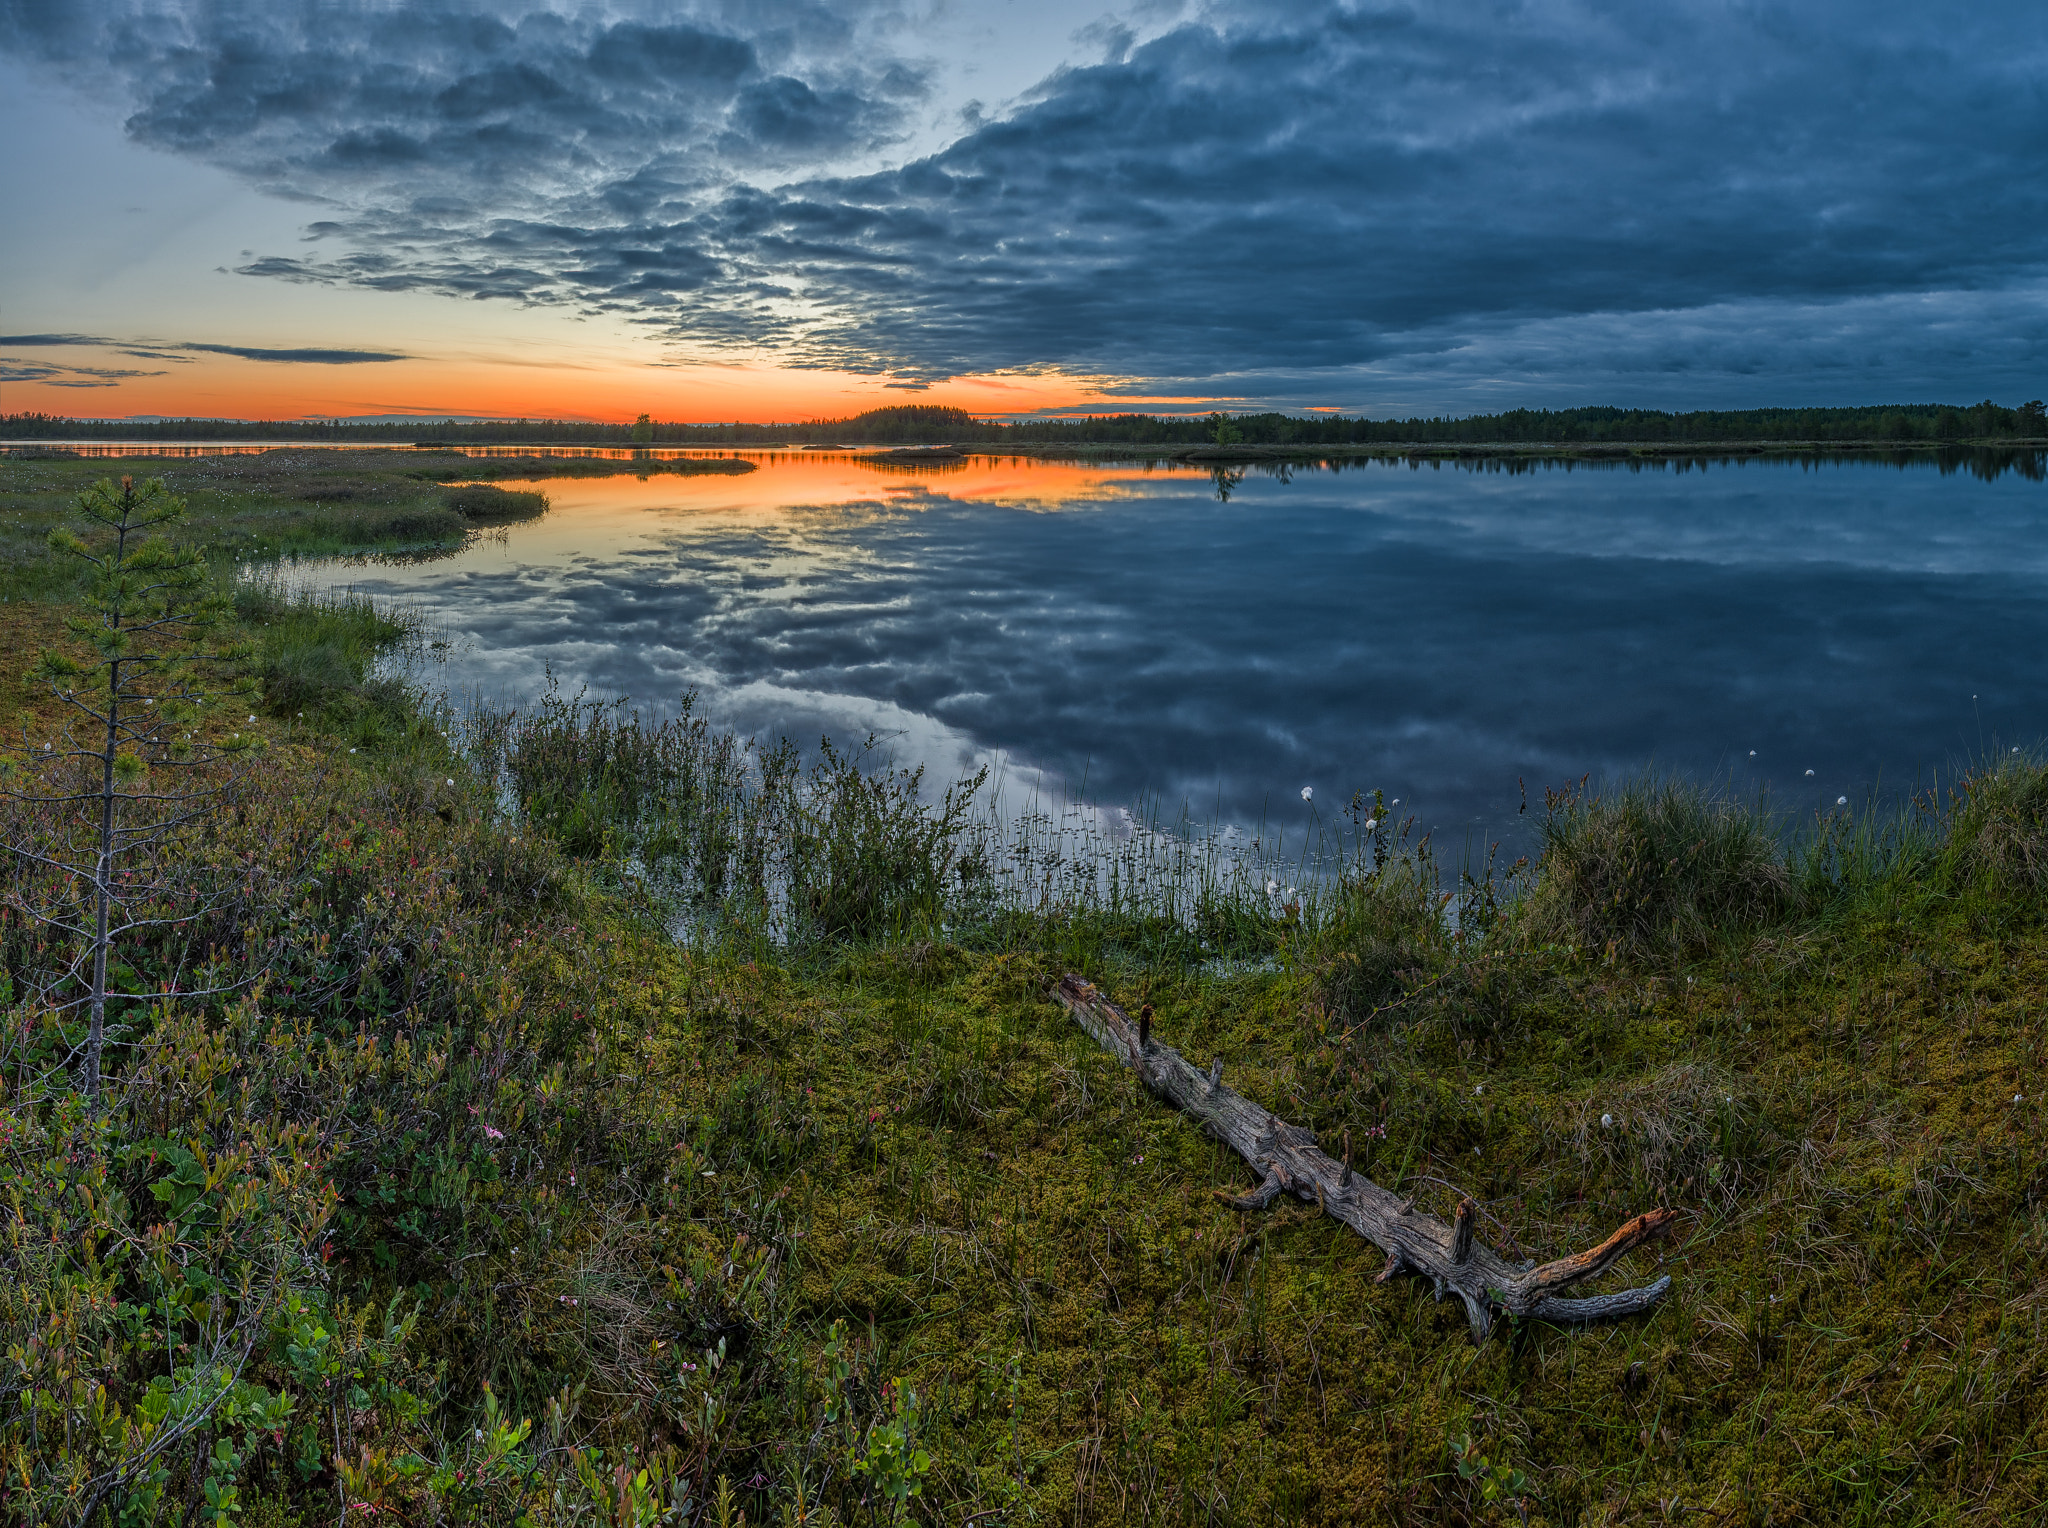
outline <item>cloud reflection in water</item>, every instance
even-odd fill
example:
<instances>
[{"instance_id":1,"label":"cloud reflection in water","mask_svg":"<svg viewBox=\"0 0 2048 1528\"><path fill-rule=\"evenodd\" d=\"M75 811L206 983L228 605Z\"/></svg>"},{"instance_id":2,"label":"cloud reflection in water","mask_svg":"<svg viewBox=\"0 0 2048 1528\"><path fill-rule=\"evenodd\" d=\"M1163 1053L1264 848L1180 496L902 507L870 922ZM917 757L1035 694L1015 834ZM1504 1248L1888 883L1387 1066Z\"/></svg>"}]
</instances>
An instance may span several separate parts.
<instances>
[{"instance_id":1,"label":"cloud reflection in water","mask_svg":"<svg viewBox=\"0 0 2048 1528\"><path fill-rule=\"evenodd\" d=\"M550 481L551 515L449 561L357 573L358 586L412 600L463 642L447 682L530 695L545 672L660 709L693 684L719 719L761 733L893 734L896 754L949 772L989 753L1048 770L1106 805L1151 795L1205 817L1294 819L1376 786L1421 805L1424 826L1491 836L1514 830L1518 789L1654 765L1731 778L1800 808L1916 780L1991 742L2038 738L2048 678L2048 529L2039 485L1857 464L1802 468L1753 462L1692 472L1542 471L1514 476L1392 465L1247 478L1221 503L1207 475L1181 470L978 461L946 473L889 473L848 457L769 456L748 479Z\"/></svg>"}]
</instances>

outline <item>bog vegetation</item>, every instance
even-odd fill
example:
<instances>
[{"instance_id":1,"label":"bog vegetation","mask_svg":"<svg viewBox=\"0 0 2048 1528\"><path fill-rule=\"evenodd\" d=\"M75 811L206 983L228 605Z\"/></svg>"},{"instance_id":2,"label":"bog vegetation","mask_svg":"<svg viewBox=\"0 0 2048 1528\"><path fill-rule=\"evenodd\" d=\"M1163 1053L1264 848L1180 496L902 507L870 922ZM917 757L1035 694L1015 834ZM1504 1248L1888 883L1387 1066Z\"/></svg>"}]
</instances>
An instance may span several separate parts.
<instances>
[{"instance_id":1,"label":"bog vegetation","mask_svg":"<svg viewBox=\"0 0 2048 1528\"><path fill-rule=\"evenodd\" d=\"M360 599L302 596L236 572L327 510L199 490L184 534L232 592L267 749L218 764L219 803L164 844L156 906L116 951L125 998L109 998L102 1103L79 1086L80 1017L35 988L58 936L23 913L61 890L55 859L10 858L0 928L0 1519L89 1524L1226 1523L1997 1523L2036 1520L2048 1495L2042 1269L2048 761L2010 752L1910 801L1789 824L1680 780L1552 796L1538 859L1494 876L1445 862L1370 799L1332 814L1314 851L1192 842L1172 825L1111 841L1062 809L989 811L989 782L919 780L874 751L747 743L684 707L662 720L555 692L518 711L454 714L392 661L425 635ZM1065 970L1098 982L1189 1055L1223 1057L1235 1088L1353 1151L1357 1168L1439 1213L1473 1195L1483 1239L1513 1259L1584 1247L1636 1210L1673 1207L1682 1233L1628 1272L1673 1274L1672 1297L1636 1321L1567 1331L1527 1322L1475 1349L1463 1317L1309 1205L1241 1216L1211 1195L1249 1177L1078 1031L1048 995ZM24 554L3 606L14 673L63 634L71 575ZM20 684L4 700L17 763L62 725L48 694ZM26 525L72 466L0 465L12 519ZM10 811L15 840L60 848L67 823Z\"/></svg>"}]
</instances>

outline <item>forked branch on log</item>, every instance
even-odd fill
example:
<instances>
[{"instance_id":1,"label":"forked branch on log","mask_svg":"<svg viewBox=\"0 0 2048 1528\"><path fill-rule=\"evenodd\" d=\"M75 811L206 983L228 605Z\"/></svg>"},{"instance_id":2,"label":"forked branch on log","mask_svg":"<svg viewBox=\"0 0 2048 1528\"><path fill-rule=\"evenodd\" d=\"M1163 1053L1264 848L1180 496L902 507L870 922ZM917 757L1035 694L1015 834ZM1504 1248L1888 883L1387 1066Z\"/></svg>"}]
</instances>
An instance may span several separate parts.
<instances>
[{"instance_id":1,"label":"forked branch on log","mask_svg":"<svg viewBox=\"0 0 2048 1528\"><path fill-rule=\"evenodd\" d=\"M1543 1265L1509 1263L1473 1236L1476 1207L1469 1198L1460 1203L1455 1223L1447 1225L1321 1152L1311 1131L1288 1124L1221 1083L1220 1064L1202 1073L1079 976L1068 974L1057 985L1057 997L1100 1045L1135 1069L1151 1090L1175 1105L1240 1155L1263 1180L1257 1190L1240 1197L1222 1196L1238 1210L1264 1209L1283 1193L1315 1203L1388 1254L1381 1282L1406 1271L1431 1279L1438 1299L1455 1294L1465 1306L1475 1342L1486 1339L1498 1312L1566 1324L1626 1317L1648 1310L1667 1294L1672 1280L1666 1275L1650 1285L1605 1296L1563 1299L1559 1292L1601 1273L1630 1251L1666 1231L1677 1212L1663 1208L1637 1215L1596 1248Z\"/></svg>"}]
</instances>

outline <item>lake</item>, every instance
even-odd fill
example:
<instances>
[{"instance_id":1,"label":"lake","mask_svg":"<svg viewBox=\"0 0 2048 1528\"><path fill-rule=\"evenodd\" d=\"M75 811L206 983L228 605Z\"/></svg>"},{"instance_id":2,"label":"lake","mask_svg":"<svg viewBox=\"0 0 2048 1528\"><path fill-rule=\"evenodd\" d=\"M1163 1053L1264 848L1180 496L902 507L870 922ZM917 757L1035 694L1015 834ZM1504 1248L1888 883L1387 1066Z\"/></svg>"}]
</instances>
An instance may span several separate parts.
<instances>
[{"instance_id":1,"label":"lake","mask_svg":"<svg viewBox=\"0 0 2048 1528\"><path fill-rule=\"evenodd\" d=\"M1100 804L1186 803L1198 819L1288 825L1379 787L1444 844L1520 839L1522 792L1539 812L1544 786L1658 769L1717 779L1797 813L1926 784L1971 758L2039 740L2048 711L2048 490L2031 478L1854 460L1646 465L1385 462L1219 474L1178 465L1097 465L991 458L911 468L838 452L773 452L746 478L546 480L552 512L441 560L334 570L332 580L415 604L452 644L437 678L459 694L531 697L546 676L663 711L692 686L711 715L745 732L854 740L877 732L895 757L948 775L986 761Z\"/></svg>"}]
</instances>

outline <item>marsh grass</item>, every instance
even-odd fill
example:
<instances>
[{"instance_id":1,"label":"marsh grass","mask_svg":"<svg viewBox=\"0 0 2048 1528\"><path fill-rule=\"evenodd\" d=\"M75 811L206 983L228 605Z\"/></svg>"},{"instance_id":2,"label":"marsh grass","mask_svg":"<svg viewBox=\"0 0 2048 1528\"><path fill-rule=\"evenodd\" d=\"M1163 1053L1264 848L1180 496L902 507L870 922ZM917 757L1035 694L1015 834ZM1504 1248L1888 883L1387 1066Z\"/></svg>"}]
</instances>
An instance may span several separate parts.
<instances>
[{"instance_id":1,"label":"marsh grass","mask_svg":"<svg viewBox=\"0 0 2048 1528\"><path fill-rule=\"evenodd\" d=\"M1787 863L1780 828L1759 805L1746 805L1692 782L1646 776L1597 795L1579 786L1551 792L1540 829L1542 872L1522 911L1532 936L1610 953L1695 955L1725 935L1769 927L1798 911L1798 889Z\"/></svg>"},{"instance_id":2,"label":"marsh grass","mask_svg":"<svg viewBox=\"0 0 2048 1528\"><path fill-rule=\"evenodd\" d=\"M472 523L499 523L536 517L549 508L547 495L536 491L510 490L485 483L450 485L441 496L444 505Z\"/></svg>"},{"instance_id":3,"label":"marsh grass","mask_svg":"<svg viewBox=\"0 0 2048 1528\"><path fill-rule=\"evenodd\" d=\"M2048 857L2048 768L2022 754L1992 759L1947 790L1795 823L1702 783L1648 776L1599 791L1581 784L1550 793L1536 860L1450 866L1379 798L1356 798L1330 820L1312 813L1302 830L1203 822L1152 803L1112 811L976 774L934 786L922 770L899 767L874 737L855 748L742 738L712 724L691 694L665 719L551 686L530 708L470 707L457 725L459 747L513 815L587 860L617 864L670 904L693 940L763 951L936 939L991 951L1031 942L1084 962L1315 971L1328 1016L1355 1025L1425 986L1448 986L1467 1011L1495 1005L1494 1028L1511 1020L1512 999L1480 974L1504 950L1553 948L1636 965L1667 965L1866 913L1903 895L2003 899L2041 887Z\"/></svg>"},{"instance_id":4,"label":"marsh grass","mask_svg":"<svg viewBox=\"0 0 2048 1528\"><path fill-rule=\"evenodd\" d=\"M531 709L472 710L462 725L463 746L477 771L492 781L517 819L552 836L578 856L617 863L670 908L677 926L705 939L789 947L824 941L910 938L941 926L958 878L967 811L982 778L957 781L926 801L921 769L900 769L879 756L874 739L850 752L826 740L807 764L787 739L763 749L710 725L688 694L673 717L650 722L621 704L565 696L552 684Z\"/></svg>"},{"instance_id":5,"label":"marsh grass","mask_svg":"<svg viewBox=\"0 0 2048 1528\"><path fill-rule=\"evenodd\" d=\"M1054 938L1075 955L1118 948L1142 963L1170 948L1180 960L1269 956L1277 951L1276 931L1315 923L1330 900L1326 874L1338 849L1329 834L1295 839L1162 817L1146 809L1113 813L1032 793L1012 806L984 770L934 786L923 768L898 766L878 738L849 747L826 738L808 753L787 737L767 744L717 728L686 693L673 715L651 719L622 702L565 695L554 681L527 707L468 706L456 724L460 749L515 819L549 834L577 856L618 866L644 891L668 905L674 928L699 944L789 953L846 942L946 940L993 949L1017 938Z\"/></svg>"},{"instance_id":6,"label":"marsh grass","mask_svg":"<svg viewBox=\"0 0 2048 1528\"><path fill-rule=\"evenodd\" d=\"M2048 761L2015 751L1968 775L1952 793L1947 855L1953 872L1963 883L1994 893L2038 895L2048 891Z\"/></svg>"},{"instance_id":7,"label":"marsh grass","mask_svg":"<svg viewBox=\"0 0 2048 1528\"><path fill-rule=\"evenodd\" d=\"M235 613L257 641L256 672L262 686L265 708L276 717L295 721L309 717L339 726L379 710L394 721L411 708L409 696L379 669L396 658L401 661L424 641L424 626L411 612L385 608L354 592L295 590L273 576L240 579L234 587Z\"/></svg>"},{"instance_id":8,"label":"marsh grass","mask_svg":"<svg viewBox=\"0 0 2048 1528\"><path fill-rule=\"evenodd\" d=\"M252 456L136 459L128 467L139 474L159 474L189 505L184 540L199 547L225 576L241 568L282 558L415 555L453 550L480 533L546 512L545 494L500 489L485 483L446 484L430 470L433 462L404 453L353 453L343 462L332 453L282 450ZM105 462L36 460L0 456L0 593L9 598L64 599L75 593L75 573L40 555L48 530L66 516L78 492L109 473Z\"/></svg>"}]
</instances>

